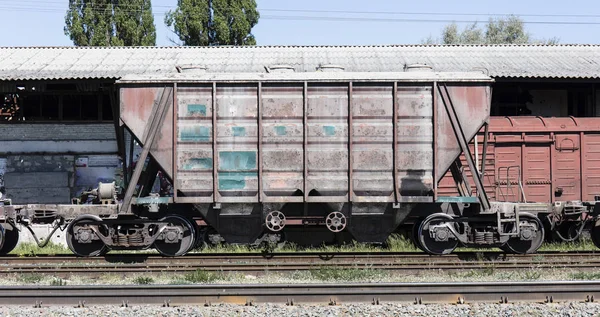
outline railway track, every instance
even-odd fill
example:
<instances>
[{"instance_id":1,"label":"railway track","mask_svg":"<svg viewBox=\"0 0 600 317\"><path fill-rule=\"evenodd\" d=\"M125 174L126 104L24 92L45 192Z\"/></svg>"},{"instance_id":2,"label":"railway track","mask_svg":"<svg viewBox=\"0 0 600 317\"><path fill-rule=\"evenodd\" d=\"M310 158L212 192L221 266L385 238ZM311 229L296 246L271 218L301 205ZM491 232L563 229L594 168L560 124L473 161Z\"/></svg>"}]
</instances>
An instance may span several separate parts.
<instances>
[{"instance_id":1,"label":"railway track","mask_svg":"<svg viewBox=\"0 0 600 317\"><path fill-rule=\"evenodd\" d=\"M67 256L7 257L0 259L0 275L31 273L52 275L59 277L68 277L74 274L89 276L100 276L106 274L184 273L200 269L208 271L231 272L260 275L266 273L299 271L324 268L365 268L407 273L421 272L425 270L439 270L450 271L486 269L503 270L541 269L556 268L572 268L582 271L596 270L600 265L600 256L595 252L577 253L560 253L550 252L533 255L509 255L497 252L469 253L465 252L446 256L431 256L420 253L346 253L326 254L310 253L244 254L199 254L173 258L147 254L112 254L104 257L82 258Z\"/></svg>"},{"instance_id":2,"label":"railway track","mask_svg":"<svg viewBox=\"0 0 600 317\"><path fill-rule=\"evenodd\" d=\"M153 304L169 306L180 305L208 305L220 303L230 303L252 305L262 303L286 303L290 305L306 303L326 303L332 305L344 303L370 302L376 304L387 302L402 302L420 304L430 303L511 302L527 302L592 301L600 296L600 282L550 281L552 282L468 283L410 283L344 284L277 284L265 285L261 284L225 285L163 285L141 286L42 286L0 287L0 305L32 305L39 307L46 305L72 305L76 306L95 305L120 305L124 306Z\"/></svg>"}]
</instances>

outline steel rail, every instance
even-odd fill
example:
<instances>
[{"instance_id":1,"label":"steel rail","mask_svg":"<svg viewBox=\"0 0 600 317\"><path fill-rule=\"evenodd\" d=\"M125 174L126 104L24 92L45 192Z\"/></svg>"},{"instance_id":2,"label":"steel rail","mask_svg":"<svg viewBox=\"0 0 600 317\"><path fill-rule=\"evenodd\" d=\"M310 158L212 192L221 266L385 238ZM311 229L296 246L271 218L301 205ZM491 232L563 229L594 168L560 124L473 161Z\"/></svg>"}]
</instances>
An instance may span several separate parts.
<instances>
[{"instance_id":1,"label":"steel rail","mask_svg":"<svg viewBox=\"0 0 600 317\"><path fill-rule=\"evenodd\" d=\"M326 269L361 269L378 270L408 274L415 274L436 271L447 271L483 270L490 269L497 271L540 270L557 269L575 269L579 271L597 271L599 263L587 264L555 265L547 264L522 264L518 265L486 263L478 263L467 265L428 265L424 266L414 265L409 266L401 265L378 265L363 263L365 264L342 264L310 265L293 264L285 265L249 265L241 264L185 266L147 266L143 265L133 266L121 266L109 267L95 266L91 267L73 266L45 267L23 267L0 270L0 275L25 274L43 274L63 278L68 278L74 275L90 277L98 277L109 274L114 275L122 275L137 274L142 275L163 273L180 274L192 272L199 270L215 272L226 272L250 274L258 276L275 273L280 273Z\"/></svg>"},{"instance_id":2,"label":"steel rail","mask_svg":"<svg viewBox=\"0 0 600 317\"><path fill-rule=\"evenodd\" d=\"M593 252L563 253L541 253L529 255L517 255L494 252L468 253L464 252L441 256L432 256L421 253L270 253L266 254L250 253L192 254L180 257L165 257L155 254L109 254L104 256L84 258L71 255L7 256L0 257L0 267L22 264L61 264L70 262L82 264L121 263L176 264L183 264L188 263L192 264L231 263L237 262L252 263L260 262L305 263L341 262L360 261L395 263L408 263L412 262L427 263L438 263L483 261L506 262L546 262L550 261L572 263L600 261L600 253Z\"/></svg>"},{"instance_id":3,"label":"steel rail","mask_svg":"<svg viewBox=\"0 0 600 317\"><path fill-rule=\"evenodd\" d=\"M18 258L6 258L0 262L0 275L31 273L53 275L59 277L67 277L77 274L88 276L101 276L105 274L152 273L184 273L197 270L228 272L241 272L261 275L266 273L302 271L325 268L345 269L364 268L407 273L417 273L425 270L450 271L491 269L509 271L528 269L545 269L568 268L584 271L596 270L600 265L600 258L594 254L577 254L560 253L541 256L528 255L492 257L484 258L480 257L444 256L426 256L402 257L391 255L345 255L330 257L318 257L314 255L297 255L275 256L271 258L258 255L248 256L231 255L226 257L215 255L188 256L172 258L148 255L130 254L116 255L104 258L50 257Z\"/></svg>"},{"instance_id":4,"label":"steel rail","mask_svg":"<svg viewBox=\"0 0 600 317\"><path fill-rule=\"evenodd\" d=\"M326 303L331 304L369 302L375 304L385 302L401 302L421 304L425 303L524 302L594 301L600 294L600 281L551 281L547 282L504 282L482 283L377 283L355 284L255 284L207 285L80 286L0 286L0 305L34 305L38 307L45 305L121 305L125 306L138 305L209 305L219 303L231 303L251 305L261 303L285 303L289 304L316 303Z\"/></svg>"},{"instance_id":5,"label":"steel rail","mask_svg":"<svg viewBox=\"0 0 600 317\"><path fill-rule=\"evenodd\" d=\"M208 265L231 264L282 265L287 264L302 265L325 264L330 263L335 264L354 263L359 264L363 263L395 265L462 265L490 263L503 264L575 264L579 263L594 264L600 264L600 257L596 255L558 255L534 256L498 257L418 257L408 258L389 256L347 256L325 257L306 256L264 257L259 256L249 257L220 257L216 256L206 257L178 257L136 256L130 257L115 257L105 258L101 257L91 258L67 257L41 257L7 258L0 261L0 266L33 265L66 265L70 264L79 266L92 264L97 266L133 264L154 265Z\"/></svg>"},{"instance_id":6,"label":"steel rail","mask_svg":"<svg viewBox=\"0 0 600 317\"><path fill-rule=\"evenodd\" d=\"M547 251L534 254L509 254L502 252L484 251L482 252L456 252L452 254L438 256L430 255L420 252L295 252L261 253L257 252L251 253L193 253L178 257L164 257L155 253L110 253L104 256L92 257L79 257L69 254L24 256L20 255L9 255L0 257L0 265L6 265L12 263L29 263L37 261L48 263L77 262L95 263L100 262L120 262L127 263L153 261L173 262L220 261L243 261L274 260L286 262L293 261L331 261L353 259L363 259L387 261L426 261L430 262L441 261L456 261L489 260L503 261L518 260L531 261L531 259L561 259L577 261L587 258L592 259L596 258L600 259L600 251Z\"/></svg>"}]
</instances>

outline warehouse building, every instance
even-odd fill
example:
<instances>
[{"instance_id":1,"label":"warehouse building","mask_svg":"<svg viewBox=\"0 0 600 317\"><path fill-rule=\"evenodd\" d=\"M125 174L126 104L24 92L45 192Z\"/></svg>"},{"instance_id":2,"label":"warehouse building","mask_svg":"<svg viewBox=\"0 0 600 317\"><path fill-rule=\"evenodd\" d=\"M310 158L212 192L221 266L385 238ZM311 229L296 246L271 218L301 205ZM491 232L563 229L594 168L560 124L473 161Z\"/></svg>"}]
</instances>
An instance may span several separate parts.
<instances>
[{"instance_id":1,"label":"warehouse building","mask_svg":"<svg viewBox=\"0 0 600 317\"><path fill-rule=\"evenodd\" d=\"M481 71L496 79L492 99L492 115L499 116L531 115L549 117L569 116L588 117L600 115L600 103L596 97L600 91L600 45L483 45L427 46L411 46L259 47L128 47L99 48L53 47L0 48L0 89L4 97L0 112L0 186L15 203L68 203L84 190L93 187L98 183L120 179L122 164L116 154L129 149L128 143L116 135L129 135L119 128L119 98L114 82L123 76L130 74L161 74L185 71L206 72L262 72L289 71L302 72L325 71L367 72L382 71L410 71L417 65L420 70L451 71Z\"/></svg>"}]
</instances>

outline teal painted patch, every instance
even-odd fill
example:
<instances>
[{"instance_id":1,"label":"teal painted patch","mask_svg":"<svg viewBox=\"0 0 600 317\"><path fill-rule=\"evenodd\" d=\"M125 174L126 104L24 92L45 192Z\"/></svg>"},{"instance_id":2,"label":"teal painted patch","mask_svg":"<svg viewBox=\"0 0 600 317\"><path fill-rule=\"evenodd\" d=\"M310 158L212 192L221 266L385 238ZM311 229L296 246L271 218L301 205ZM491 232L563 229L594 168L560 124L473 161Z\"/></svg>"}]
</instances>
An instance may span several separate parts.
<instances>
[{"instance_id":1,"label":"teal painted patch","mask_svg":"<svg viewBox=\"0 0 600 317\"><path fill-rule=\"evenodd\" d=\"M232 127L232 130L233 136L237 137L241 137L246 136L246 129L243 127Z\"/></svg>"},{"instance_id":2,"label":"teal painted patch","mask_svg":"<svg viewBox=\"0 0 600 317\"><path fill-rule=\"evenodd\" d=\"M280 136L282 136L286 135L286 126L275 126L274 129L276 134Z\"/></svg>"},{"instance_id":3,"label":"teal painted patch","mask_svg":"<svg viewBox=\"0 0 600 317\"><path fill-rule=\"evenodd\" d=\"M438 202L458 203L476 203L478 202L478 198L473 196L467 197L460 197L438 196L437 201Z\"/></svg>"},{"instance_id":4,"label":"teal painted patch","mask_svg":"<svg viewBox=\"0 0 600 317\"><path fill-rule=\"evenodd\" d=\"M185 170L201 170L212 169L213 165L213 161L212 158L190 158L183 164L182 169Z\"/></svg>"},{"instance_id":5,"label":"teal painted patch","mask_svg":"<svg viewBox=\"0 0 600 317\"><path fill-rule=\"evenodd\" d=\"M179 140L183 142L190 142L209 141L210 137L210 128L201 126L195 126L191 127L185 126L187 127L181 127L179 131Z\"/></svg>"},{"instance_id":6,"label":"teal painted patch","mask_svg":"<svg viewBox=\"0 0 600 317\"><path fill-rule=\"evenodd\" d=\"M258 173L254 172L221 172L218 174L219 180L219 190L233 190L244 189L246 186L246 177L256 177Z\"/></svg>"},{"instance_id":7,"label":"teal painted patch","mask_svg":"<svg viewBox=\"0 0 600 317\"><path fill-rule=\"evenodd\" d=\"M335 126L323 126L323 131L326 136L334 136L335 134L336 129Z\"/></svg>"},{"instance_id":8,"label":"teal painted patch","mask_svg":"<svg viewBox=\"0 0 600 317\"><path fill-rule=\"evenodd\" d=\"M221 179L220 177L219 182L219 190L227 190L244 189L245 187L245 179Z\"/></svg>"},{"instance_id":9,"label":"teal painted patch","mask_svg":"<svg viewBox=\"0 0 600 317\"><path fill-rule=\"evenodd\" d=\"M220 170L231 171L246 171L253 170L257 168L256 151L220 151L219 154L219 162Z\"/></svg>"},{"instance_id":10,"label":"teal painted patch","mask_svg":"<svg viewBox=\"0 0 600 317\"><path fill-rule=\"evenodd\" d=\"M187 111L189 115L197 115L206 116L206 105L202 104L188 104L187 107Z\"/></svg>"}]
</instances>

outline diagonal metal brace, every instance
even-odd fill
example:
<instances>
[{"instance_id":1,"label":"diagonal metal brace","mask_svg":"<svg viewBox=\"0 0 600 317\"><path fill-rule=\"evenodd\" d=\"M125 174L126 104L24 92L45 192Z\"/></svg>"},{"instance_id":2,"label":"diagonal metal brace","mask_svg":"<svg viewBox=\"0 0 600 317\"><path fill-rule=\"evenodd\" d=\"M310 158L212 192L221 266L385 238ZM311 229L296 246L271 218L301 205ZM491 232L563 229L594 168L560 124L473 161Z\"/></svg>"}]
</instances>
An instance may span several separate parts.
<instances>
[{"instance_id":1,"label":"diagonal metal brace","mask_svg":"<svg viewBox=\"0 0 600 317\"><path fill-rule=\"evenodd\" d=\"M487 155L488 142L489 128L489 124L485 122L484 127L484 136L483 147L482 160L480 172L482 178L485 176L486 161Z\"/></svg>"},{"instance_id":2,"label":"diagonal metal brace","mask_svg":"<svg viewBox=\"0 0 600 317\"><path fill-rule=\"evenodd\" d=\"M126 191L119 213L128 213L137 184L139 180L149 153L155 139L157 133L162 125L168 109L167 105L172 100L173 88L171 87L164 87L161 97L157 105L152 112L150 116L150 124L147 135L142 142L142 150Z\"/></svg>"},{"instance_id":3,"label":"diagonal metal brace","mask_svg":"<svg viewBox=\"0 0 600 317\"><path fill-rule=\"evenodd\" d=\"M486 192L485 191L482 180L475 163L465 135L457 115L452 101L446 85L444 84L438 84L438 88L442 102L443 103L449 118L452 127L461 149L465 155L469 168L472 172L473 177L477 191L478 197L482 207L486 211L490 209L490 203Z\"/></svg>"}]
</instances>

